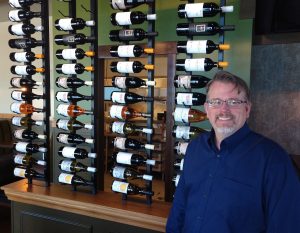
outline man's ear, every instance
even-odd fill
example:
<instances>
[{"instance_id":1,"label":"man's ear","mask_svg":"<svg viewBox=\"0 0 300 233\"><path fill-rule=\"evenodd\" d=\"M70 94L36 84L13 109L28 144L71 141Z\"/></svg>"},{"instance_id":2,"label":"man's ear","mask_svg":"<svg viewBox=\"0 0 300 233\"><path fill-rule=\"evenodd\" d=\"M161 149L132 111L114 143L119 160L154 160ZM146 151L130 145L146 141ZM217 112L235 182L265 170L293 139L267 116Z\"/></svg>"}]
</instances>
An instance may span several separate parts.
<instances>
[{"instance_id":1,"label":"man's ear","mask_svg":"<svg viewBox=\"0 0 300 233\"><path fill-rule=\"evenodd\" d=\"M204 106L204 108L207 115L208 112L208 105L205 101Z\"/></svg>"},{"instance_id":2,"label":"man's ear","mask_svg":"<svg viewBox=\"0 0 300 233\"><path fill-rule=\"evenodd\" d=\"M246 105L247 118L249 118L251 110L252 104L251 102L248 102Z\"/></svg>"}]
</instances>

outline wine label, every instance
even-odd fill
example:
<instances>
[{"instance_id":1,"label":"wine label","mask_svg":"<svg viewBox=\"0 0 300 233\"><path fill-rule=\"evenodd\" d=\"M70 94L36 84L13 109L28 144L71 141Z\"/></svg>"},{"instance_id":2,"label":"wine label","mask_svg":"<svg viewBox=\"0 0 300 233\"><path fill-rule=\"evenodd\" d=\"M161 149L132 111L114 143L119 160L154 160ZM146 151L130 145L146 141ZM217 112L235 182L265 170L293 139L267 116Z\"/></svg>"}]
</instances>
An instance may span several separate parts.
<instances>
[{"instance_id":1,"label":"wine label","mask_svg":"<svg viewBox=\"0 0 300 233\"><path fill-rule=\"evenodd\" d=\"M15 53L14 56L15 60L19 62L28 62L28 61L26 57L26 52L21 52L19 53Z\"/></svg>"},{"instance_id":2,"label":"wine label","mask_svg":"<svg viewBox=\"0 0 300 233\"><path fill-rule=\"evenodd\" d=\"M26 67L27 69L27 65L21 65L19 66L15 66L15 73L19 75L28 75L27 71Z\"/></svg>"},{"instance_id":3,"label":"wine label","mask_svg":"<svg viewBox=\"0 0 300 233\"><path fill-rule=\"evenodd\" d=\"M113 122L112 127L112 132L120 134L124 134L123 128L124 129L125 122Z\"/></svg>"},{"instance_id":4,"label":"wine label","mask_svg":"<svg viewBox=\"0 0 300 233\"><path fill-rule=\"evenodd\" d=\"M145 144L145 149L152 150L156 149L155 148L155 146L151 144Z\"/></svg>"},{"instance_id":5,"label":"wine label","mask_svg":"<svg viewBox=\"0 0 300 233\"><path fill-rule=\"evenodd\" d=\"M114 139L114 146L117 148L122 149L126 149L125 145L126 139L127 138L117 137Z\"/></svg>"},{"instance_id":6,"label":"wine label","mask_svg":"<svg viewBox=\"0 0 300 233\"><path fill-rule=\"evenodd\" d=\"M94 127L93 125L89 124L85 124L84 127L86 129L92 130Z\"/></svg>"},{"instance_id":7,"label":"wine label","mask_svg":"<svg viewBox=\"0 0 300 233\"><path fill-rule=\"evenodd\" d=\"M19 11L21 10L11 10L10 12L9 10L9 15L8 16L10 20L10 21L14 22L21 21L21 19L19 17Z\"/></svg>"},{"instance_id":8,"label":"wine label","mask_svg":"<svg viewBox=\"0 0 300 233\"><path fill-rule=\"evenodd\" d=\"M125 171L126 168L124 167L119 166L115 166L112 173L112 176L119 179L125 179L124 175Z\"/></svg>"},{"instance_id":9,"label":"wine label","mask_svg":"<svg viewBox=\"0 0 300 233\"><path fill-rule=\"evenodd\" d=\"M148 128L144 128L143 127L142 132L148 134L152 134L153 133L153 129Z\"/></svg>"},{"instance_id":10,"label":"wine label","mask_svg":"<svg viewBox=\"0 0 300 233\"><path fill-rule=\"evenodd\" d=\"M69 105L61 104L60 103L57 107L56 112L57 110L57 113L63 116L67 116L65 117L69 116L68 113L68 111Z\"/></svg>"},{"instance_id":11,"label":"wine label","mask_svg":"<svg viewBox=\"0 0 300 233\"><path fill-rule=\"evenodd\" d=\"M176 103L179 105L189 105L189 106L193 105L192 101L193 93L178 93L176 99Z\"/></svg>"},{"instance_id":12,"label":"wine label","mask_svg":"<svg viewBox=\"0 0 300 233\"><path fill-rule=\"evenodd\" d=\"M71 184L72 184L72 180L74 175L73 174L61 173L58 178L58 180L60 183Z\"/></svg>"},{"instance_id":13,"label":"wine label","mask_svg":"<svg viewBox=\"0 0 300 233\"><path fill-rule=\"evenodd\" d=\"M14 137L18 139L23 139L22 135L25 129L18 129L20 130L15 130L14 133Z\"/></svg>"},{"instance_id":14,"label":"wine label","mask_svg":"<svg viewBox=\"0 0 300 233\"><path fill-rule=\"evenodd\" d=\"M186 17L189 18L199 17L203 17L203 7L204 3L190 3L192 4L187 4L185 5Z\"/></svg>"},{"instance_id":15,"label":"wine label","mask_svg":"<svg viewBox=\"0 0 300 233\"><path fill-rule=\"evenodd\" d=\"M94 173L98 170L94 167L87 167L86 170L87 172L91 172Z\"/></svg>"},{"instance_id":16,"label":"wine label","mask_svg":"<svg viewBox=\"0 0 300 233\"><path fill-rule=\"evenodd\" d=\"M112 105L110 109L110 116L113 118L123 119L122 114L123 106L113 105Z\"/></svg>"},{"instance_id":17,"label":"wine label","mask_svg":"<svg viewBox=\"0 0 300 233\"><path fill-rule=\"evenodd\" d=\"M118 46L118 56L121 57L135 57L134 52L134 46L136 45L120 45L122 46ZM126 13L131 13L129 12L123 12Z\"/></svg>"},{"instance_id":18,"label":"wine label","mask_svg":"<svg viewBox=\"0 0 300 233\"><path fill-rule=\"evenodd\" d=\"M20 107L22 103L12 103L10 107L12 112L17 113L22 113L20 111Z\"/></svg>"},{"instance_id":19,"label":"wine label","mask_svg":"<svg viewBox=\"0 0 300 233\"><path fill-rule=\"evenodd\" d=\"M86 26L93 27L91 26L95 26L95 21L94 20L90 20L85 22Z\"/></svg>"},{"instance_id":20,"label":"wine label","mask_svg":"<svg viewBox=\"0 0 300 233\"><path fill-rule=\"evenodd\" d=\"M9 0L9 3L11 7L18 8L22 8L22 7L19 2L19 0Z\"/></svg>"},{"instance_id":21,"label":"wine label","mask_svg":"<svg viewBox=\"0 0 300 233\"><path fill-rule=\"evenodd\" d=\"M65 19L60 19L58 22L58 24L62 30L66 31L70 30L74 30L72 27L71 23L72 19L73 18L63 18Z\"/></svg>"},{"instance_id":22,"label":"wine label","mask_svg":"<svg viewBox=\"0 0 300 233\"><path fill-rule=\"evenodd\" d=\"M17 87L21 87L20 83L21 79L22 78L15 77L11 79L11 82L12 86Z\"/></svg>"},{"instance_id":23,"label":"wine label","mask_svg":"<svg viewBox=\"0 0 300 233\"><path fill-rule=\"evenodd\" d=\"M190 127L188 126L177 126L176 129L176 138L183 139L187 140L190 139L189 131L190 133Z\"/></svg>"},{"instance_id":24,"label":"wine label","mask_svg":"<svg viewBox=\"0 0 300 233\"><path fill-rule=\"evenodd\" d=\"M62 56L64 59L68 59L72 60L77 59L76 54L76 49L63 49L62 52Z\"/></svg>"},{"instance_id":25,"label":"wine label","mask_svg":"<svg viewBox=\"0 0 300 233\"><path fill-rule=\"evenodd\" d=\"M117 65L117 71L121 73L134 73L133 68L133 62L127 61L123 62L118 62Z\"/></svg>"},{"instance_id":26,"label":"wine label","mask_svg":"<svg viewBox=\"0 0 300 233\"><path fill-rule=\"evenodd\" d=\"M67 74L77 74L75 70L75 65L77 64L62 64L62 65L61 69L62 73Z\"/></svg>"},{"instance_id":27,"label":"wine label","mask_svg":"<svg viewBox=\"0 0 300 233\"><path fill-rule=\"evenodd\" d=\"M154 166L156 162L157 161L153 160L147 159L146 162L146 164Z\"/></svg>"},{"instance_id":28,"label":"wine label","mask_svg":"<svg viewBox=\"0 0 300 233\"><path fill-rule=\"evenodd\" d=\"M153 176L151 175L143 175L142 179L143 178L145 180L152 181L153 180Z\"/></svg>"},{"instance_id":29,"label":"wine label","mask_svg":"<svg viewBox=\"0 0 300 233\"><path fill-rule=\"evenodd\" d=\"M131 14L131 12L118 12L117 14L116 12L115 19L118 24L118 25L122 26L126 25L130 25L132 24L130 16Z\"/></svg>"},{"instance_id":30,"label":"wine label","mask_svg":"<svg viewBox=\"0 0 300 233\"><path fill-rule=\"evenodd\" d=\"M131 161L132 153L124 152L118 152L116 159L116 161L117 163L131 165Z\"/></svg>"},{"instance_id":31,"label":"wine label","mask_svg":"<svg viewBox=\"0 0 300 233\"><path fill-rule=\"evenodd\" d=\"M12 99L19 101L20 101L24 100L22 98L22 92L20 91L13 91L11 94Z\"/></svg>"},{"instance_id":32,"label":"wine label","mask_svg":"<svg viewBox=\"0 0 300 233\"><path fill-rule=\"evenodd\" d=\"M58 81L56 82L58 86L64 88L68 88L67 82L68 78L66 77L60 77L56 80Z\"/></svg>"},{"instance_id":33,"label":"wine label","mask_svg":"<svg viewBox=\"0 0 300 233\"><path fill-rule=\"evenodd\" d=\"M88 157L91 158L96 158L97 156L97 154L95 153L88 153Z\"/></svg>"},{"instance_id":34,"label":"wine label","mask_svg":"<svg viewBox=\"0 0 300 233\"><path fill-rule=\"evenodd\" d=\"M177 148L177 154L180 155L184 155L186 154L187 146L188 148L188 143L184 142L179 142Z\"/></svg>"},{"instance_id":35,"label":"wine label","mask_svg":"<svg viewBox=\"0 0 300 233\"><path fill-rule=\"evenodd\" d=\"M126 77L124 76L117 76L119 77L115 77L114 82L115 86L122 89L122 88L126 88L126 85L125 80L126 82Z\"/></svg>"},{"instance_id":36,"label":"wine label","mask_svg":"<svg viewBox=\"0 0 300 233\"><path fill-rule=\"evenodd\" d=\"M192 31L196 33L206 32L207 30L207 25L204 23L198 23L193 25L195 26L192 28Z\"/></svg>"},{"instance_id":37,"label":"wine label","mask_svg":"<svg viewBox=\"0 0 300 233\"><path fill-rule=\"evenodd\" d=\"M68 134L64 134L62 133L58 135L58 141L62 143L66 144L70 143L68 141Z\"/></svg>"},{"instance_id":38,"label":"wine label","mask_svg":"<svg viewBox=\"0 0 300 233\"><path fill-rule=\"evenodd\" d=\"M30 143L27 142L19 142L15 144L15 149L19 152L27 153L26 152L28 151L26 149L28 144Z\"/></svg>"},{"instance_id":39,"label":"wine label","mask_svg":"<svg viewBox=\"0 0 300 233\"><path fill-rule=\"evenodd\" d=\"M18 167L14 169L14 175L16 176L25 178L25 174L26 170L22 168L18 168Z\"/></svg>"},{"instance_id":40,"label":"wine label","mask_svg":"<svg viewBox=\"0 0 300 233\"><path fill-rule=\"evenodd\" d=\"M22 165L23 163L23 159L25 156L26 155L18 154L16 155L15 155L14 159L14 163L17 164L18 164Z\"/></svg>"},{"instance_id":41,"label":"wine label","mask_svg":"<svg viewBox=\"0 0 300 233\"><path fill-rule=\"evenodd\" d=\"M71 165L73 161L69 160L63 160L60 165L60 169L64 171L71 172L72 172L71 167Z\"/></svg>"},{"instance_id":42,"label":"wine label","mask_svg":"<svg viewBox=\"0 0 300 233\"><path fill-rule=\"evenodd\" d=\"M37 160L36 164L37 163L39 165L46 166L47 162L46 164L46 161L42 160Z\"/></svg>"},{"instance_id":43,"label":"wine label","mask_svg":"<svg viewBox=\"0 0 300 233\"><path fill-rule=\"evenodd\" d=\"M13 33L13 34L21 36L22 35L27 35L23 32L22 28L23 24L16 24L11 26L11 30Z\"/></svg>"},{"instance_id":44,"label":"wine label","mask_svg":"<svg viewBox=\"0 0 300 233\"><path fill-rule=\"evenodd\" d=\"M189 52L190 54L195 53L202 53L206 54L206 50L207 40L193 40L195 41L190 40L188 41L187 42L186 49L188 54Z\"/></svg>"},{"instance_id":45,"label":"wine label","mask_svg":"<svg viewBox=\"0 0 300 233\"><path fill-rule=\"evenodd\" d=\"M205 65L205 61L204 63L205 59L204 58L201 58L197 59L186 59L185 62L185 70L188 71L205 71L204 67Z\"/></svg>"},{"instance_id":46,"label":"wine label","mask_svg":"<svg viewBox=\"0 0 300 233\"><path fill-rule=\"evenodd\" d=\"M111 4L114 10L115 9L122 9L122 10L126 9L125 1L123 0L112 0L111 3Z\"/></svg>"},{"instance_id":47,"label":"wine label","mask_svg":"<svg viewBox=\"0 0 300 233\"><path fill-rule=\"evenodd\" d=\"M178 75L178 78L177 83L178 87L191 88L191 76L189 75Z\"/></svg>"},{"instance_id":48,"label":"wine label","mask_svg":"<svg viewBox=\"0 0 300 233\"><path fill-rule=\"evenodd\" d=\"M120 103L124 104L126 103L125 99L126 101L125 97L126 93L124 92L113 92L111 96L111 98L112 102L116 103Z\"/></svg>"},{"instance_id":49,"label":"wine label","mask_svg":"<svg viewBox=\"0 0 300 233\"><path fill-rule=\"evenodd\" d=\"M188 108L182 108L178 107L176 108L175 109L174 113L173 117L174 115L174 120L178 122L188 123L189 121L189 113L190 109Z\"/></svg>"},{"instance_id":50,"label":"wine label","mask_svg":"<svg viewBox=\"0 0 300 233\"><path fill-rule=\"evenodd\" d=\"M21 126L21 121L22 117L13 117L11 120L13 125L17 126Z\"/></svg>"},{"instance_id":51,"label":"wine label","mask_svg":"<svg viewBox=\"0 0 300 233\"><path fill-rule=\"evenodd\" d=\"M174 180L176 188L178 184L179 183L180 175L176 175L176 176Z\"/></svg>"},{"instance_id":52,"label":"wine label","mask_svg":"<svg viewBox=\"0 0 300 233\"><path fill-rule=\"evenodd\" d=\"M74 154L75 154L76 147L64 147L62 150L62 156L68 158L75 158Z\"/></svg>"},{"instance_id":53,"label":"wine label","mask_svg":"<svg viewBox=\"0 0 300 233\"><path fill-rule=\"evenodd\" d=\"M69 102L68 97L69 92L65 92L61 91L62 92L57 92L56 95L56 99L59 101L65 102Z\"/></svg>"},{"instance_id":54,"label":"wine label","mask_svg":"<svg viewBox=\"0 0 300 233\"><path fill-rule=\"evenodd\" d=\"M112 191L118 192L121 193L127 194L128 187L129 183L127 183L119 181L114 181L112 185Z\"/></svg>"},{"instance_id":55,"label":"wine label","mask_svg":"<svg viewBox=\"0 0 300 233\"><path fill-rule=\"evenodd\" d=\"M85 139L85 143L93 144L94 143L94 139Z\"/></svg>"},{"instance_id":56,"label":"wine label","mask_svg":"<svg viewBox=\"0 0 300 233\"><path fill-rule=\"evenodd\" d=\"M67 120L59 119L57 123L57 127L60 129L69 130L68 128L68 124L69 120Z\"/></svg>"}]
</instances>

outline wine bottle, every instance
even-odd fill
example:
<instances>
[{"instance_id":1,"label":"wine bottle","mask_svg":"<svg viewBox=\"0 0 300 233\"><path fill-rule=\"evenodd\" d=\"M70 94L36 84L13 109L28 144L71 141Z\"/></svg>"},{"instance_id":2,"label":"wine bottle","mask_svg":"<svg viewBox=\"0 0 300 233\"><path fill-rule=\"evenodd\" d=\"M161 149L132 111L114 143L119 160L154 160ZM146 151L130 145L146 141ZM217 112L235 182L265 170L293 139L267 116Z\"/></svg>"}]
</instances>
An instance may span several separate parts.
<instances>
[{"instance_id":1,"label":"wine bottle","mask_svg":"<svg viewBox=\"0 0 300 233\"><path fill-rule=\"evenodd\" d=\"M36 12L21 10L10 10L8 16L10 21L15 22L25 21L28 20L32 19L36 17L41 17L41 12Z\"/></svg>"},{"instance_id":2,"label":"wine bottle","mask_svg":"<svg viewBox=\"0 0 300 233\"><path fill-rule=\"evenodd\" d=\"M84 114L88 115L92 115L93 113L93 112L85 110L79 106L75 105L70 104L72 105L59 104L56 109L57 113L63 116L70 117L76 117Z\"/></svg>"},{"instance_id":3,"label":"wine bottle","mask_svg":"<svg viewBox=\"0 0 300 233\"><path fill-rule=\"evenodd\" d=\"M63 146L64 147L60 147L58 151L58 155L66 158L77 159L94 158L98 157L97 156L96 153L90 153L86 150L82 148Z\"/></svg>"},{"instance_id":4,"label":"wine bottle","mask_svg":"<svg viewBox=\"0 0 300 233\"><path fill-rule=\"evenodd\" d=\"M25 129L19 129L14 131L14 137L17 139L21 139L19 140L25 139L29 140L40 139L45 139L47 138L46 135L37 134L37 133L31 130Z\"/></svg>"},{"instance_id":5,"label":"wine bottle","mask_svg":"<svg viewBox=\"0 0 300 233\"><path fill-rule=\"evenodd\" d=\"M72 160L61 160L59 163L59 167L62 171L73 172L82 172L82 171L95 173L96 172L96 168L94 167L89 167L79 162Z\"/></svg>"},{"instance_id":6,"label":"wine bottle","mask_svg":"<svg viewBox=\"0 0 300 233\"><path fill-rule=\"evenodd\" d=\"M93 85L93 81L84 81L76 77L57 77L56 80L56 86L62 88L66 89L71 88L77 88L81 87L85 85L86 86L91 86Z\"/></svg>"},{"instance_id":7,"label":"wine bottle","mask_svg":"<svg viewBox=\"0 0 300 233\"><path fill-rule=\"evenodd\" d=\"M187 140L189 140L196 137L197 136L201 133L206 132L206 131L200 128L192 126L180 126L176 125L173 127L172 134L175 138Z\"/></svg>"},{"instance_id":8,"label":"wine bottle","mask_svg":"<svg viewBox=\"0 0 300 233\"><path fill-rule=\"evenodd\" d=\"M15 116L13 117L12 117L11 121L13 125L18 126L24 126L28 127L33 125L37 125L39 126L43 125L43 121L37 120L33 120L32 118L28 117L21 117Z\"/></svg>"},{"instance_id":9,"label":"wine bottle","mask_svg":"<svg viewBox=\"0 0 300 233\"><path fill-rule=\"evenodd\" d=\"M111 56L116 57L140 57L143 53L148 54L152 54L154 53L154 49L152 48L142 48L141 46L137 45L122 45L118 46L113 46L110 48L110 52Z\"/></svg>"},{"instance_id":10,"label":"wine bottle","mask_svg":"<svg viewBox=\"0 0 300 233\"><path fill-rule=\"evenodd\" d=\"M174 80L174 86L177 88L187 88L185 89L194 88L204 88L210 80L210 79L201 75L175 75Z\"/></svg>"},{"instance_id":11,"label":"wine bottle","mask_svg":"<svg viewBox=\"0 0 300 233\"><path fill-rule=\"evenodd\" d=\"M14 149L19 152L24 153L30 153L43 152L43 153L47 152L47 148L40 146L39 145L28 142L18 142L14 144Z\"/></svg>"},{"instance_id":12,"label":"wine bottle","mask_svg":"<svg viewBox=\"0 0 300 233\"><path fill-rule=\"evenodd\" d=\"M177 174L177 175L173 177L172 181L174 182L175 186L176 187L177 187L179 182L180 176L180 174Z\"/></svg>"},{"instance_id":13,"label":"wine bottle","mask_svg":"<svg viewBox=\"0 0 300 233\"><path fill-rule=\"evenodd\" d=\"M25 168L18 167L14 168L14 175L18 177L27 178L44 179L45 179L45 175L37 172L34 170L29 168Z\"/></svg>"},{"instance_id":14,"label":"wine bottle","mask_svg":"<svg viewBox=\"0 0 300 233\"><path fill-rule=\"evenodd\" d=\"M15 90L17 91L12 91L11 94L12 99L19 101L27 101L35 99L43 99L44 97L44 95L39 95L32 93L19 91Z\"/></svg>"},{"instance_id":15,"label":"wine bottle","mask_svg":"<svg viewBox=\"0 0 300 233\"><path fill-rule=\"evenodd\" d=\"M30 35L38 31L42 31L43 29L43 27L41 26L35 26L32 24L15 24L13 25L9 25L8 30L11 35L21 36Z\"/></svg>"},{"instance_id":16,"label":"wine bottle","mask_svg":"<svg viewBox=\"0 0 300 233\"><path fill-rule=\"evenodd\" d=\"M233 12L233 6L225 6L219 7L216 3L212 2L207 2L209 3L196 3L180 4L178 8L178 14L179 18L186 18L205 17L212 17L222 12L223 13Z\"/></svg>"},{"instance_id":17,"label":"wine bottle","mask_svg":"<svg viewBox=\"0 0 300 233\"><path fill-rule=\"evenodd\" d=\"M110 20L113 25L118 26L116 25L122 26L138 24L140 24L146 21L146 20L151 21L156 20L156 14L147 14L147 15L140 11L134 11L130 12L120 12L111 14Z\"/></svg>"},{"instance_id":18,"label":"wine bottle","mask_svg":"<svg viewBox=\"0 0 300 233\"><path fill-rule=\"evenodd\" d=\"M208 71L215 67L223 68L228 66L228 62L222 62L224 61L216 62L212 61L210 58L196 58L194 59L180 59L176 60L176 70L179 71Z\"/></svg>"},{"instance_id":19,"label":"wine bottle","mask_svg":"<svg viewBox=\"0 0 300 233\"><path fill-rule=\"evenodd\" d=\"M77 175L73 174L65 173L61 173L58 178L58 180L60 183L67 184L78 185L89 186L93 185L93 183L88 181L85 179Z\"/></svg>"},{"instance_id":20,"label":"wine bottle","mask_svg":"<svg viewBox=\"0 0 300 233\"><path fill-rule=\"evenodd\" d=\"M140 41L145 39L148 37L153 37L158 35L158 33L156 32L147 32L144 30L140 28L135 28L137 29L127 29L115 30L111 30L109 34L109 37L111 41L120 41L118 42L127 41Z\"/></svg>"},{"instance_id":21,"label":"wine bottle","mask_svg":"<svg viewBox=\"0 0 300 233\"><path fill-rule=\"evenodd\" d=\"M116 133L126 135L131 135L138 132L142 132L148 134L152 134L154 129L148 128L139 127L129 122L121 122L115 121L110 124L110 130L114 133Z\"/></svg>"},{"instance_id":22,"label":"wine bottle","mask_svg":"<svg viewBox=\"0 0 300 233\"><path fill-rule=\"evenodd\" d=\"M66 59L70 60L83 59L85 57L93 57L95 54L95 52L91 51L86 51L86 53L83 49L79 48L73 48L71 49L60 49L56 51L56 57L59 59Z\"/></svg>"},{"instance_id":23,"label":"wine bottle","mask_svg":"<svg viewBox=\"0 0 300 233\"><path fill-rule=\"evenodd\" d=\"M205 103L206 99L206 95L201 93L193 92L177 92L175 95L175 103L178 105L195 106L203 105Z\"/></svg>"},{"instance_id":24,"label":"wine bottle","mask_svg":"<svg viewBox=\"0 0 300 233\"><path fill-rule=\"evenodd\" d=\"M22 38L18 39L11 39L8 41L8 45L12 48L19 49L23 49L34 48L38 46L41 46L45 43L41 40L37 40L34 38Z\"/></svg>"},{"instance_id":25,"label":"wine bottle","mask_svg":"<svg viewBox=\"0 0 300 233\"><path fill-rule=\"evenodd\" d=\"M154 195L154 193L145 189L143 189L133 184L125 182L118 181L114 180L112 186L112 191L125 194L128 195L135 195L139 194L144 195Z\"/></svg>"},{"instance_id":26,"label":"wine bottle","mask_svg":"<svg viewBox=\"0 0 300 233\"><path fill-rule=\"evenodd\" d=\"M129 92L115 92L115 91L111 93L111 99L113 103L128 104L132 104L144 101L147 102L153 102L153 97L147 97L139 95L135 93Z\"/></svg>"},{"instance_id":27,"label":"wine bottle","mask_svg":"<svg viewBox=\"0 0 300 233\"><path fill-rule=\"evenodd\" d=\"M209 40L189 40L187 41L178 41L177 44L177 52L180 53L186 53L191 54L198 53L209 54L216 50L226 50L230 49L230 45L228 44L215 44L213 41Z\"/></svg>"},{"instance_id":28,"label":"wine bottle","mask_svg":"<svg viewBox=\"0 0 300 233\"><path fill-rule=\"evenodd\" d=\"M88 129L93 129L93 125L89 124L85 124L73 118L68 120L62 119L58 119L56 123L57 128L65 130L73 131L74 130L78 130L83 128Z\"/></svg>"},{"instance_id":29,"label":"wine bottle","mask_svg":"<svg viewBox=\"0 0 300 233\"><path fill-rule=\"evenodd\" d=\"M18 8L22 8L30 6L34 4L35 3L40 3L43 1L41 0L9 0L9 3L11 7Z\"/></svg>"},{"instance_id":30,"label":"wine bottle","mask_svg":"<svg viewBox=\"0 0 300 233\"><path fill-rule=\"evenodd\" d=\"M175 142L174 151L176 153L179 155L184 155L186 154L187 146L188 148L188 143L186 142Z\"/></svg>"},{"instance_id":31,"label":"wine bottle","mask_svg":"<svg viewBox=\"0 0 300 233\"><path fill-rule=\"evenodd\" d=\"M68 144L76 144L87 143L92 144L94 143L94 139L86 138L78 134L70 133L59 133L57 136L57 141L61 143Z\"/></svg>"},{"instance_id":32,"label":"wine bottle","mask_svg":"<svg viewBox=\"0 0 300 233\"><path fill-rule=\"evenodd\" d=\"M143 65L141 62L137 61L120 61L118 62L114 61L116 62L111 62L110 67L110 68L112 72L127 73L138 73L142 71L143 69L148 70L154 70L154 65L150 64Z\"/></svg>"},{"instance_id":33,"label":"wine bottle","mask_svg":"<svg viewBox=\"0 0 300 233\"><path fill-rule=\"evenodd\" d=\"M116 137L115 139L114 137L113 143L114 147L120 149L124 150L128 149L137 150L143 149L154 150L155 146L152 144L145 144L140 142L140 141L133 139L120 137Z\"/></svg>"},{"instance_id":34,"label":"wine bottle","mask_svg":"<svg viewBox=\"0 0 300 233\"><path fill-rule=\"evenodd\" d=\"M119 119L126 120L138 117L150 118L151 116L151 114L146 113L138 112L135 110L126 106L112 105L110 108L110 116L111 118L115 118Z\"/></svg>"},{"instance_id":35,"label":"wine bottle","mask_svg":"<svg viewBox=\"0 0 300 233\"><path fill-rule=\"evenodd\" d=\"M56 97L57 101L59 101L67 103L76 102L84 100L92 100L93 98L93 96L86 96L76 92L70 91L60 91L56 92Z\"/></svg>"},{"instance_id":36,"label":"wine bottle","mask_svg":"<svg viewBox=\"0 0 300 233\"><path fill-rule=\"evenodd\" d=\"M112 8L115 9L120 10L124 10L136 7L146 3L151 3L155 1L153 0L111 0L110 3Z\"/></svg>"},{"instance_id":37,"label":"wine bottle","mask_svg":"<svg viewBox=\"0 0 300 233\"><path fill-rule=\"evenodd\" d=\"M144 86L155 86L155 81L146 81L140 78L131 76L114 76L112 79L112 86L122 89L125 88L138 88Z\"/></svg>"},{"instance_id":38,"label":"wine bottle","mask_svg":"<svg viewBox=\"0 0 300 233\"><path fill-rule=\"evenodd\" d=\"M229 25L221 26L215 22L201 22L197 23L178 23L176 28L176 32L178 36L205 36L214 35L221 32L226 31L231 31L235 30L235 29L234 25Z\"/></svg>"},{"instance_id":39,"label":"wine bottle","mask_svg":"<svg viewBox=\"0 0 300 233\"><path fill-rule=\"evenodd\" d=\"M37 72L42 73L46 70L43 67L39 68L34 67L36 66L30 65L13 65L15 66L11 66L11 73L19 75L33 75L37 73Z\"/></svg>"},{"instance_id":40,"label":"wine bottle","mask_svg":"<svg viewBox=\"0 0 300 233\"><path fill-rule=\"evenodd\" d=\"M133 165L141 165L145 164L154 166L155 164L155 160L147 159L145 159L142 155L125 152L114 152L112 155L112 160L120 164Z\"/></svg>"},{"instance_id":41,"label":"wine bottle","mask_svg":"<svg viewBox=\"0 0 300 233\"><path fill-rule=\"evenodd\" d=\"M65 46L72 45L78 45L82 44L89 43L93 42L95 39L95 37L88 37L81 33L77 33L77 34L57 35L54 38L55 43L58 45L67 45Z\"/></svg>"},{"instance_id":42,"label":"wine bottle","mask_svg":"<svg viewBox=\"0 0 300 233\"><path fill-rule=\"evenodd\" d=\"M176 159L174 162L174 168L177 170L182 171L183 170L184 160L185 159Z\"/></svg>"},{"instance_id":43,"label":"wine bottle","mask_svg":"<svg viewBox=\"0 0 300 233\"><path fill-rule=\"evenodd\" d=\"M57 30L64 31L80 30L85 28L86 26L91 27L95 25L95 21L92 20L86 21L81 18L65 18L63 19L59 19L55 20L55 27Z\"/></svg>"},{"instance_id":44,"label":"wine bottle","mask_svg":"<svg viewBox=\"0 0 300 233\"><path fill-rule=\"evenodd\" d=\"M35 60L36 59L43 59L44 57L44 55L42 54L36 54L30 51L28 52L14 52L10 53L10 55L9 56L11 61L22 62L31 62Z\"/></svg>"},{"instance_id":45,"label":"wine bottle","mask_svg":"<svg viewBox=\"0 0 300 233\"><path fill-rule=\"evenodd\" d=\"M206 113L200 111L196 109L177 107L176 107L174 112L173 113L174 121L178 122L189 123L198 122L207 120L207 118Z\"/></svg>"},{"instance_id":46,"label":"wine bottle","mask_svg":"<svg viewBox=\"0 0 300 233\"><path fill-rule=\"evenodd\" d=\"M123 179L129 179L127 178L136 179L142 179L150 181L152 181L153 177L152 175L143 174L129 167L118 166L114 166L114 167L110 169L110 173L114 178Z\"/></svg>"},{"instance_id":47,"label":"wine bottle","mask_svg":"<svg viewBox=\"0 0 300 233\"><path fill-rule=\"evenodd\" d=\"M40 165L44 166L46 165L46 161L42 160L38 160L31 156L32 155L24 154L19 154L15 155L14 159L14 163L20 165L30 166L35 165Z\"/></svg>"},{"instance_id":48,"label":"wine bottle","mask_svg":"<svg viewBox=\"0 0 300 233\"><path fill-rule=\"evenodd\" d=\"M13 77L12 79L11 77L10 83L12 87L19 88L23 87L28 88L32 88L36 86L40 86L44 83L40 82L36 82L36 81L32 79L28 79L23 77Z\"/></svg>"},{"instance_id":49,"label":"wine bottle","mask_svg":"<svg viewBox=\"0 0 300 233\"><path fill-rule=\"evenodd\" d=\"M76 63L72 64L57 64L56 67L56 72L60 74L68 74L66 75L73 74L81 74L85 71L90 71L90 72L94 71L94 67L90 66L86 66L86 67L80 63Z\"/></svg>"},{"instance_id":50,"label":"wine bottle","mask_svg":"<svg viewBox=\"0 0 300 233\"><path fill-rule=\"evenodd\" d=\"M45 110L37 108L36 108L30 104L19 102L15 102L13 103L12 103L10 107L12 112L19 114L21 113L24 114L32 114L34 112L42 112Z\"/></svg>"}]
</instances>

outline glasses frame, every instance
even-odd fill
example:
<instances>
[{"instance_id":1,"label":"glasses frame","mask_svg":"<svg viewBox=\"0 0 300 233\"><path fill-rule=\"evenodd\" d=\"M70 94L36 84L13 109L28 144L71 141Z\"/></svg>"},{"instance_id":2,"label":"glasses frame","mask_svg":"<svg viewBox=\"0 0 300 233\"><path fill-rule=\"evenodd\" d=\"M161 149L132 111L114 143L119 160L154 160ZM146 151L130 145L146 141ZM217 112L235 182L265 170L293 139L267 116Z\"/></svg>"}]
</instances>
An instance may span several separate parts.
<instances>
[{"instance_id":1,"label":"glasses frame","mask_svg":"<svg viewBox=\"0 0 300 233\"><path fill-rule=\"evenodd\" d=\"M228 100L224 100L217 98L213 98L215 99L209 99L205 101L207 103L208 107L218 109L216 108L221 108L224 103L226 103L229 108L231 108L235 109L240 108L242 104L248 103L248 101L247 100L243 100L232 98L226 99ZM212 102L215 101L215 103Z\"/></svg>"}]
</instances>

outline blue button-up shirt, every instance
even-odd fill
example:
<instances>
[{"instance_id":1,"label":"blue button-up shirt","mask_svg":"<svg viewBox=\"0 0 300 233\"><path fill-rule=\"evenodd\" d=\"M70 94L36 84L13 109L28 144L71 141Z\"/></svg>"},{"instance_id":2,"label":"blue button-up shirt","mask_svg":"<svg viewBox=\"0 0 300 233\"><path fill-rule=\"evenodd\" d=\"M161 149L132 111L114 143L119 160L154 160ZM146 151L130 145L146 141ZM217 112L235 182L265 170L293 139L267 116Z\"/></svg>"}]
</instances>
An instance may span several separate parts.
<instances>
[{"instance_id":1,"label":"blue button-up shirt","mask_svg":"<svg viewBox=\"0 0 300 233\"><path fill-rule=\"evenodd\" d=\"M278 144L254 132L245 124L241 129L231 136L223 140L219 151L215 145L214 132L203 134L189 144L185 158L183 171L175 193L173 204L168 220L166 229L166 233L177 233L181 232L188 233L300 233L300 183L295 171L287 154Z\"/></svg>"}]
</instances>

